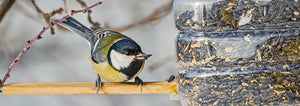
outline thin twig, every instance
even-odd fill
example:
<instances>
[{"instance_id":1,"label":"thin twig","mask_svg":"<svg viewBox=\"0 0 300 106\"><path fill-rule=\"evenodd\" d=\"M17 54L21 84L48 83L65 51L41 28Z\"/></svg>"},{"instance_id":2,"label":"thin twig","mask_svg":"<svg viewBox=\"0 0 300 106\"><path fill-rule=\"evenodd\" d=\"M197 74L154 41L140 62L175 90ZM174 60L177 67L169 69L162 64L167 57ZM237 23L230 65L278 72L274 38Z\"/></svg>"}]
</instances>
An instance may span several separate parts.
<instances>
[{"instance_id":1,"label":"thin twig","mask_svg":"<svg viewBox=\"0 0 300 106\"><path fill-rule=\"evenodd\" d=\"M7 0L3 1L3 2L0 7L0 23L1 23L3 19L5 16L5 15L7 12L12 6L15 2L17 0Z\"/></svg>"},{"instance_id":2,"label":"thin twig","mask_svg":"<svg viewBox=\"0 0 300 106\"><path fill-rule=\"evenodd\" d=\"M93 12L90 10L88 10L88 19L89 23L93 25L93 27L98 27L101 25L97 22L94 22L92 19L90 14ZM84 8L88 7L87 6L85 2L81 0L75 0Z\"/></svg>"},{"instance_id":3,"label":"thin twig","mask_svg":"<svg viewBox=\"0 0 300 106\"><path fill-rule=\"evenodd\" d=\"M111 27L110 26L108 23L105 23L105 27L112 30L120 32L127 30L134 27L138 25L142 25L156 21L158 21L162 19L170 13L172 9L173 0L170 1L170 2L160 7L155 10L154 11L151 15L140 21L127 25L117 28ZM88 19L89 23L93 25L94 26L99 26L101 25L97 22L94 22L91 17L91 15L90 15L92 11L89 10L88 13ZM86 3L84 1L80 0L75 0L84 8L86 7Z\"/></svg>"},{"instance_id":4,"label":"thin twig","mask_svg":"<svg viewBox=\"0 0 300 106\"><path fill-rule=\"evenodd\" d=\"M42 31L34 38L31 40L27 41L27 43L25 47L23 49L15 59L9 66L7 71L3 79L2 78L2 83L0 83L0 88L1 88L7 79L8 78L10 77L10 73L13 68L16 64L21 58L25 52L29 50L30 46L37 40L41 39L42 38L42 34L46 31L51 28L55 25L63 21L64 21L71 16L78 13L84 13L88 10L92 8L102 4L102 2L98 2L91 6L81 10L72 10L71 14L64 17L58 20L59 21L51 22L47 27L43 27Z\"/></svg>"},{"instance_id":5,"label":"thin twig","mask_svg":"<svg viewBox=\"0 0 300 106\"><path fill-rule=\"evenodd\" d=\"M31 0L31 2L39 14L42 14L47 24L48 22L49 24L50 25L49 21L50 23L50 18L56 14L59 13L57 14L61 14L63 10L64 9L60 8L51 12L52 13L45 13L39 8L35 2L35 0ZM52 34L56 33L54 32L54 28L51 28L51 34Z\"/></svg>"},{"instance_id":6,"label":"thin twig","mask_svg":"<svg viewBox=\"0 0 300 106\"><path fill-rule=\"evenodd\" d=\"M64 4L64 13L67 14L67 7L66 0L62 0Z\"/></svg>"},{"instance_id":7,"label":"thin twig","mask_svg":"<svg viewBox=\"0 0 300 106\"><path fill-rule=\"evenodd\" d=\"M153 22L156 22L162 19L170 13L171 13L172 8L173 0L170 1L170 2L154 10L151 15L142 20L135 23L124 26L117 28L109 27L111 26L107 23L105 24L106 28L111 29L115 31L117 31L121 32L125 30L127 30L133 27L138 25L142 25Z\"/></svg>"}]
</instances>

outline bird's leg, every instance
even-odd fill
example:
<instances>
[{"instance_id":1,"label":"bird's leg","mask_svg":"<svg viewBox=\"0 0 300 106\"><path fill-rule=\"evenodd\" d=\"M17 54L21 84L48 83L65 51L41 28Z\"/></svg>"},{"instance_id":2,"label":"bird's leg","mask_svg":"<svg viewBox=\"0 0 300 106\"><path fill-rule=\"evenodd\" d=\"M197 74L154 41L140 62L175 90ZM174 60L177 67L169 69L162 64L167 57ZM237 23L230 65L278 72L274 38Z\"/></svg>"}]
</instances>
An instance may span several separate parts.
<instances>
[{"instance_id":1,"label":"bird's leg","mask_svg":"<svg viewBox=\"0 0 300 106\"><path fill-rule=\"evenodd\" d=\"M99 74L97 74L97 78L95 82L95 86L94 89L96 89L96 93L98 93L100 87L101 88L102 87L102 84L101 84L101 78ZM96 88L97 88L97 89Z\"/></svg>"},{"instance_id":2,"label":"bird's leg","mask_svg":"<svg viewBox=\"0 0 300 106\"><path fill-rule=\"evenodd\" d=\"M135 79L135 83L138 85L140 85L141 91L142 93L142 89L143 81L137 76Z\"/></svg>"}]
</instances>

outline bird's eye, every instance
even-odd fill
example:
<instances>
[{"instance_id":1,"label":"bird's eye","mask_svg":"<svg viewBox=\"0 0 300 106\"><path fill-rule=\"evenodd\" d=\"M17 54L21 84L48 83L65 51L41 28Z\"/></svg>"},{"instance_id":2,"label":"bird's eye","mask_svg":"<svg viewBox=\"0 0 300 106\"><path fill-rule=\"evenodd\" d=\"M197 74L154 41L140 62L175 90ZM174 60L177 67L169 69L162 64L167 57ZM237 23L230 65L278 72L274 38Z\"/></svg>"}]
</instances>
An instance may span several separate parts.
<instances>
[{"instance_id":1,"label":"bird's eye","mask_svg":"<svg viewBox=\"0 0 300 106\"><path fill-rule=\"evenodd\" d=\"M123 53L123 54L130 55L130 52L128 50L124 50Z\"/></svg>"},{"instance_id":2,"label":"bird's eye","mask_svg":"<svg viewBox=\"0 0 300 106\"><path fill-rule=\"evenodd\" d=\"M129 55L129 52L127 51L125 51L124 54Z\"/></svg>"}]
</instances>

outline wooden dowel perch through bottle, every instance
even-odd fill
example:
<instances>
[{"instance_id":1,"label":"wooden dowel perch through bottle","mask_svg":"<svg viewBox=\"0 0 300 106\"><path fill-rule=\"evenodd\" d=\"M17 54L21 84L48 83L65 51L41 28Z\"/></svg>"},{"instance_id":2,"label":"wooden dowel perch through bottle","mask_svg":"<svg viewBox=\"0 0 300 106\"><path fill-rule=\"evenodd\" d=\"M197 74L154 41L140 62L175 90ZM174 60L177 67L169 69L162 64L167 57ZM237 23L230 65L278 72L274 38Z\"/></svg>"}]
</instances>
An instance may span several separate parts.
<instances>
[{"instance_id":1,"label":"wooden dowel perch through bottle","mask_svg":"<svg viewBox=\"0 0 300 106\"><path fill-rule=\"evenodd\" d=\"M125 83L109 82L103 82L102 88L100 88L98 93L96 93L96 91L94 88L94 83L92 82L60 82L58 83L13 83L5 84L2 89L2 93L5 95L76 95L93 94L177 94L177 90L176 83L174 82L145 82L142 88L134 83L132 82Z\"/></svg>"}]
</instances>

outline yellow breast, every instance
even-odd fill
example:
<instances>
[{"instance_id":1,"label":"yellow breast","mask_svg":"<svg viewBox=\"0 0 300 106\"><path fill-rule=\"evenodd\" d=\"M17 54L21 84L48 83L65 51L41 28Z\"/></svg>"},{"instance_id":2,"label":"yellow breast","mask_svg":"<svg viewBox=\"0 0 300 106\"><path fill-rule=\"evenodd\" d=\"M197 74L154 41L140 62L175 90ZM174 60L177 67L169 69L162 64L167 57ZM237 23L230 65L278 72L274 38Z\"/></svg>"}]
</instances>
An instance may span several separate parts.
<instances>
[{"instance_id":1,"label":"yellow breast","mask_svg":"<svg viewBox=\"0 0 300 106\"><path fill-rule=\"evenodd\" d=\"M91 62L93 67L98 74L102 77L110 81L115 82L123 82L128 80L127 75L124 74L116 70L112 67L111 67L107 61L100 63L96 63L91 60L91 57L90 60Z\"/></svg>"}]
</instances>

